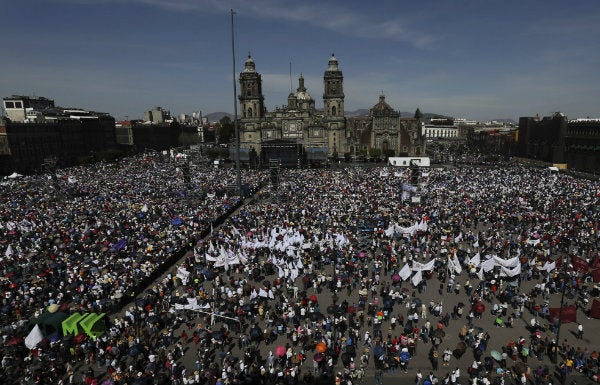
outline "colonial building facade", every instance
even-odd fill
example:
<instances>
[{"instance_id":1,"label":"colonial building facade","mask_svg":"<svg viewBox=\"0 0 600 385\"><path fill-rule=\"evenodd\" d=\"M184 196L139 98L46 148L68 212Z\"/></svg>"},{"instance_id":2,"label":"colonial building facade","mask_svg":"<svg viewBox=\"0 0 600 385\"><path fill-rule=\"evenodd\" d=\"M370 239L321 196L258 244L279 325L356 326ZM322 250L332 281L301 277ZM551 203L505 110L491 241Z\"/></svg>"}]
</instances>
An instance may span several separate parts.
<instances>
[{"instance_id":1,"label":"colonial building facade","mask_svg":"<svg viewBox=\"0 0 600 385\"><path fill-rule=\"evenodd\" d=\"M289 162L304 161L320 161L375 149L390 156L403 154L419 156L425 153L425 142L421 127L421 117L403 118L386 103L384 97L371 109L368 116L353 118L351 122L345 117L343 73L339 68L338 60L333 54L329 59L327 68L323 77L323 110L316 110L315 100L305 88L303 75L299 77L296 91L289 94L287 104L270 112L266 110L262 88L262 76L256 70L254 60L249 56L239 77L240 89L239 99L241 115L239 119L241 160L248 160L250 152L257 152L263 161L275 158Z\"/></svg>"}]
</instances>

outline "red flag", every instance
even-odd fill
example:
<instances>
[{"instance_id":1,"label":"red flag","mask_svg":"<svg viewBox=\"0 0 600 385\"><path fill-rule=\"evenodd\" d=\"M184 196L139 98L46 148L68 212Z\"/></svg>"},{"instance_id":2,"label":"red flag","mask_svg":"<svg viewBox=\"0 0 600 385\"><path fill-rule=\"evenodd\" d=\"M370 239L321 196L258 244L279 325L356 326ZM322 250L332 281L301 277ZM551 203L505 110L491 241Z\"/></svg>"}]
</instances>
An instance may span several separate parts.
<instances>
[{"instance_id":1,"label":"red flag","mask_svg":"<svg viewBox=\"0 0 600 385\"><path fill-rule=\"evenodd\" d=\"M572 256L571 261L574 270L580 272L587 273L589 269L589 265L587 261L581 258L576 256Z\"/></svg>"}]
</instances>

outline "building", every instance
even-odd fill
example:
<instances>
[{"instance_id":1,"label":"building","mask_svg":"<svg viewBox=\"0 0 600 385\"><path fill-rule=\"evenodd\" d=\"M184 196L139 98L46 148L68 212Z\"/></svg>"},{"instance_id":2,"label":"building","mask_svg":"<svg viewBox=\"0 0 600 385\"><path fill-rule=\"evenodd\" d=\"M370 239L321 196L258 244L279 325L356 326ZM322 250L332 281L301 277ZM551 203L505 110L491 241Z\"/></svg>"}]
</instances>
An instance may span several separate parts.
<instances>
[{"instance_id":1,"label":"building","mask_svg":"<svg viewBox=\"0 0 600 385\"><path fill-rule=\"evenodd\" d=\"M520 117L517 144L517 152L519 156L549 163L564 163L564 154L565 140L567 125L567 118L562 114L557 112L552 116L548 116L541 119L538 117Z\"/></svg>"},{"instance_id":2,"label":"building","mask_svg":"<svg viewBox=\"0 0 600 385\"><path fill-rule=\"evenodd\" d=\"M557 112L551 116L543 117L520 117L517 144L517 152L518 156L548 163L565 164L569 169L592 173L600 172L600 119L589 119L591 118L568 120L564 114Z\"/></svg>"},{"instance_id":3,"label":"building","mask_svg":"<svg viewBox=\"0 0 600 385\"><path fill-rule=\"evenodd\" d=\"M170 111L157 106L148 111L144 112L144 121L149 122L153 124L166 124L174 122L170 112Z\"/></svg>"},{"instance_id":4,"label":"building","mask_svg":"<svg viewBox=\"0 0 600 385\"><path fill-rule=\"evenodd\" d=\"M6 117L13 122L19 122L23 123L28 121L30 119L37 120L36 118L42 115L44 111L55 108L54 100L49 99L42 97L13 95L10 97L5 97L3 100L4 109L6 113Z\"/></svg>"},{"instance_id":5,"label":"building","mask_svg":"<svg viewBox=\"0 0 600 385\"><path fill-rule=\"evenodd\" d=\"M105 113L92 112L76 108L63 108L55 106L53 100L41 97L13 96L3 99L7 117L0 120L0 174L7 175L15 171L22 173L34 173L39 171L42 164L49 158L56 158L58 166L67 166L79 164L87 158L92 158L96 155L116 148L115 129L115 121L113 117Z\"/></svg>"},{"instance_id":6,"label":"building","mask_svg":"<svg viewBox=\"0 0 600 385\"><path fill-rule=\"evenodd\" d=\"M421 128L420 118L403 118L386 103L383 94L380 100L371 110L369 116L356 118L349 121L345 116L343 75L336 57L332 55L323 76L323 110L318 110L315 105L315 100L305 87L304 77L300 75L296 91L289 94L286 105L277 108L273 111L267 111L262 90L262 76L256 70L254 60L249 56L239 77L240 89L239 99L241 115L239 119L240 139L240 161L249 161L249 154L256 151L263 163L271 159L278 159L284 163L319 162L361 152L377 152L392 155L403 153L413 155L424 155L425 143Z\"/></svg>"}]
</instances>

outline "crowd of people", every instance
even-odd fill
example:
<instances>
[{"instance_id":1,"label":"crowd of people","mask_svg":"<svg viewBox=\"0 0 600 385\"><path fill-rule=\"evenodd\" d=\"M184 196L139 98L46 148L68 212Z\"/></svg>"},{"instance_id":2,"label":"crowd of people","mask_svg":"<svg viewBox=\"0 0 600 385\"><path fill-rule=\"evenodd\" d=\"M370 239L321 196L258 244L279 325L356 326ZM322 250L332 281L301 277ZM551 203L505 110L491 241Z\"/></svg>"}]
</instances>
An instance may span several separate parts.
<instances>
[{"instance_id":1,"label":"crowd of people","mask_svg":"<svg viewBox=\"0 0 600 385\"><path fill-rule=\"evenodd\" d=\"M299 170L282 170L278 186L264 187L202 240L196 235L237 203L223 193L232 170L207 169L190 180L206 192L204 199L186 200L186 188L172 163L136 158L106 167L99 179L97 169L66 170L53 188L20 181L9 185L3 197L3 310L5 314L3 371L19 370L25 383L47 383L51 377L66 383L126 383L225 384L242 383L285 384L331 382L357 385L367 376L380 384L386 376L414 375L416 383L506 383L515 379L522 383L549 383L554 373L545 357L557 355L560 381L577 371L594 380L598 374L598 353L592 346L575 346L557 340L556 320L549 317L551 299L557 297L563 288L573 298L585 291L594 294L592 269L597 268L599 183L517 165L479 168L467 167L432 169L422 173L420 190L407 189L408 171L384 167ZM29 320L51 304L58 304L63 312L103 311L119 292L134 300L122 311L110 313L106 332L100 338L46 340L31 351L12 343L19 320ZM191 243L194 248L142 293L128 290L154 270L169 255ZM492 336L492 327L508 327L529 316L528 336L504 340ZM561 268L573 255L587 262L588 269ZM254 171L243 176L253 186L260 186L266 174ZM414 369L415 362L428 362L432 367ZM463 366L465 352L473 353L468 366ZM443 299L449 292L464 302ZM479 321L491 317L490 325ZM536 366L527 356L536 356ZM459 328L457 337L448 333Z\"/></svg>"},{"instance_id":2,"label":"crowd of people","mask_svg":"<svg viewBox=\"0 0 600 385\"><path fill-rule=\"evenodd\" d=\"M122 297L134 297L141 284L169 260L171 256L194 244L202 230L238 204L238 197L227 193L227 186L235 183L235 173L230 169L207 169L186 177L180 163L166 155L145 155L123 159L117 163L99 164L58 170L50 174L27 176L2 182L0 209L0 266L3 270L0 285L2 291L1 308L2 315L1 326L6 329L17 328L20 323L31 320L50 304L60 304L62 311L90 311L101 312L114 309L123 302ZM245 180L256 189L263 176L260 172L245 176Z\"/></svg>"}]
</instances>

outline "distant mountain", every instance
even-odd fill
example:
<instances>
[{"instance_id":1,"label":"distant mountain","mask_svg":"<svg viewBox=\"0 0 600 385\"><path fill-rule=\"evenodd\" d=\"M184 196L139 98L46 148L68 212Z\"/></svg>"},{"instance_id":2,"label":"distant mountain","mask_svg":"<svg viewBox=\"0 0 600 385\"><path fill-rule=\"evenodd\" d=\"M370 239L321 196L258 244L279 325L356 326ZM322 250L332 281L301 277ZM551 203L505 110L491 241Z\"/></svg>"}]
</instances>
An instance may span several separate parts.
<instances>
[{"instance_id":1,"label":"distant mountain","mask_svg":"<svg viewBox=\"0 0 600 385\"><path fill-rule=\"evenodd\" d=\"M233 120L234 116L235 115L225 112L212 112L214 113L210 113L204 116L209 122L216 122L221 120L224 116L228 116L229 118Z\"/></svg>"},{"instance_id":2,"label":"distant mountain","mask_svg":"<svg viewBox=\"0 0 600 385\"><path fill-rule=\"evenodd\" d=\"M226 116L233 120L234 115L226 112L214 112L208 114L204 116L210 122L216 122ZM345 111L345 117L351 117L368 116L370 109L357 109L352 111ZM439 118L450 118L443 115L431 113L423 113L424 119ZM413 117L415 112L408 112L404 111L400 113L402 117ZM496 119L500 122L506 121L510 121L510 119Z\"/></svg>"},{"instance_id":3,"label":"distant mountain","mask_svg":"<svg viewBox=\"0 0 600 385\"><path fill-rule=\"evenodd\" d=\"M369 114L369 109L356 109L358 110L350 111L345 111L345 116L348 117L352 117L365 116Z\"/></svg>"}]
</instances>

